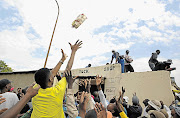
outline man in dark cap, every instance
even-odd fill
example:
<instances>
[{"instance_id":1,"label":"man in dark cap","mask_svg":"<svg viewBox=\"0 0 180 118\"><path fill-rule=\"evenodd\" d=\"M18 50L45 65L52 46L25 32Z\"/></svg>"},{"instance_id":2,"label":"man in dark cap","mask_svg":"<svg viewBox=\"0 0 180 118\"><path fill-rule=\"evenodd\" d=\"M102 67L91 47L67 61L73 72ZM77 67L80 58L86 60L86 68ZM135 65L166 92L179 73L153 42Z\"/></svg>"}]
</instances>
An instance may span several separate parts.
<instances>
[{"instance_id":1,"label":"man in dark cap","mask_svg":"<svg viewBox=\"0 0 180 118\"><path fill-rule=\"evenodd\" d=\"M1 80L0 81L0 88L1 94L0 94L4 99L5 97L6 101L0 105L0 109L8 108L6 109L8 109L15 105L19 100L16 94L11 92L10 91L10 90L12 86L11 87L11 82L7 79L3 79Z\"/></svg>"}]
</instances>

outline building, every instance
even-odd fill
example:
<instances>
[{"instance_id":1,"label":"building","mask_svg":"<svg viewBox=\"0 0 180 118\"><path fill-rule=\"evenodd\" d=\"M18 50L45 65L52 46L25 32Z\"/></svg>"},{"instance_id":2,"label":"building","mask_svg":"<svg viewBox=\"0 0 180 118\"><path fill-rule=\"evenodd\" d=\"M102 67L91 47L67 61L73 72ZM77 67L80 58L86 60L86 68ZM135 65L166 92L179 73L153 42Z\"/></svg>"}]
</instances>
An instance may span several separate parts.
<instances>
[{"instance_id":1,"label":"building","mask_svg":"<svg viewBox=\"0 0 180 118\"><path fill-rule=\"evenodd\" d=\"M75 93L80 90L81 90L81 86L78 85L80 79L87 79L91 78L92 80L91 92L95 90L97 90L94 79L96 75L102 75L103 79L102 88L107 97L108 101L109 100L115 96L119 96L119 91L121 90L122 86L126 89L125 96L129 97L131 103L131 98L135 92L139 98L141 104L143 100L147 98L153 100L151 99L163 100L166 105L170 105L174 99L174 97L172 93L172 84L174 87L174 82L171 82L170 73L169 71L157 71L141 72L125 73L121 73L121 68L120 64L114 64L112 65L108 65L96 67L85 68L77 69L73 69L72 72L73 76L79 76L73 85L74 93ZM18 87L24 88L30 85L34 82L34 73L37 71L21 71L23 72L2 73L0 73L0 79L8 78L11 81L16 90ZM60 71L61 74L63 74L63 71Z\"/></svg>"}]
</instances>

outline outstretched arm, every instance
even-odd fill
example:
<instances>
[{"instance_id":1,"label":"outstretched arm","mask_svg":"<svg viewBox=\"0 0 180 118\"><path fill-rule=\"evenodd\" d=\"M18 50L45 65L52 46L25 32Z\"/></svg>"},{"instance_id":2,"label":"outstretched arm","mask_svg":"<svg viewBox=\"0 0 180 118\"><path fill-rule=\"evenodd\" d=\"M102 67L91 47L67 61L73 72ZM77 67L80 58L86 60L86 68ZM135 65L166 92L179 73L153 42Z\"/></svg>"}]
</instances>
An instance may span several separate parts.
<instances>
[{"instance_id":1,"label":"outstretched arm","mask_svg":"<svg viewBox=\"0 0 180 118\"><path fill-rule=\"evenodd\" d=\"M2 114L1 113L0 118L16 118L16 117L24 107L27 103L27 101L28 103L30 99L37 94L40 87L40 86L34 89L33 90L33 85L29 87L26 94L25 95L19 102L12 107Z\"/></svg>"},{"instance_id":2,"label":"outstretched arm","mask_svg":"<svg viewBox=\"0 0 180 118\"><path fill-rule=\"evenodd\" d=\"M114 57L112 55L111 64L112 64Z\"/></svg>"},{"instance_id":3,"label":"outstretched arm","mask_svg":"<svg viewBox=\"0 0 180 118\"><path fill-rule=\"evenodd\" d=\"M66 59L66 57L67 57L62 49L61 50L62 54L62 58L61 59L58 63L51 71L53 75L53 77L55 77L61 66Z\"/></svg>"},{"instance_id":4,"label":"outstretched arm","mask_svg":"<svg viewBox=\"0 0 180 118\"><path fill-rule=\"evenodd\" d=\"M65 78L66 76L67 80L69 80L68 84L67 95L66 94L67 98L66 106L67 108L67 112L70 118L74 118L78 116L78 111L75 105L75 101L72 87L74 82L77 77L77 76L74 78L72 78L71 70L70 72L68 71L65 72Z\"/></svg>"},{"instance_id":5,"label":"outstretched arm","mask_svg":"<svg viewBox=\"0 0 180 118\"><path fill-rule=\"evenodd\" d=\"M101 85L102 79L102 75L100 78L99 75L96 75L95 81L96 79L96 85L98 90L100 101L104 106L106 109L108 105L108 103L107 105L106 99L102 90Z\"/></svg>"},{"instance_id":6,"label":"outstretched arm","mask_svg":"<svg viewBox=\"0 0 180 118\"><path fill-rule=\"evenodd\" d=\"M82 47L79 47L82 45L82 41L77 40L75 44L73 45L70 43L69 43L72 51L71 54L70 58L66 67L65 71L69 70L70 71L72 67L74 60L75 54L78 49ZM65 76L64 74L63 76Z\"/></svg>"},{"instance_id":7,"label":"outstretched arm","mask_svg":"<svg viewBox=\"0 0 180 118\"><path fill-rule=\"evenodd\" d=\"M71 54L70 58L67 65L65 70L71 70L73 64L76 51L80 48L82 48L80 46L82 45L82 41L77 40L75 44L73 45L70 43L69 43L72 51Z\"/></svg>"}]
</instances>

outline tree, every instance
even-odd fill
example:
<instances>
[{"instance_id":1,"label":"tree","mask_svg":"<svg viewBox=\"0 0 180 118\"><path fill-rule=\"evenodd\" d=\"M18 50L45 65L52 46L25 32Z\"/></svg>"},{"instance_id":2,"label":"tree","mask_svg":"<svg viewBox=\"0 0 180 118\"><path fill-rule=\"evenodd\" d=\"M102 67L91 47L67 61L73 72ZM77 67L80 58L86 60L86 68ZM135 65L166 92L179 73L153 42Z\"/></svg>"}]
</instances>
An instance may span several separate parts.
<instances>
[{"instance_id":1,"label":"tree","mask_svg":"<svg viewBox=\"0 0 180 118\"><path fill-rule=\"evenodd\" d=\"M12 72L14 70L12 68L7 65L4 61L0 60L0 72Z\"/></svg>"}]
</instances>

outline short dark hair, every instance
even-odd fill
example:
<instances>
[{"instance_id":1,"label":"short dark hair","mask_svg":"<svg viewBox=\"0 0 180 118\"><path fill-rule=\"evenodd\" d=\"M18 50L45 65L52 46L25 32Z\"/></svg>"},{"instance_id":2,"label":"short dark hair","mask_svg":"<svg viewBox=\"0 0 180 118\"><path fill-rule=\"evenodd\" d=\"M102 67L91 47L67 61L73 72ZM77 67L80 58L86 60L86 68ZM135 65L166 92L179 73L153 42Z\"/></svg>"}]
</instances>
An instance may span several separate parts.
<instances>
[{"instance_id":1,"label":"short dark hair","mask_svg":"<svg viewBox=\"0 0 180 118\"><path fill-rule=\"evenodd\" d=\"M110 101L110 103L115 103L116 101L115 97L114 99L113 97Z\"/></svg>"},{"instance_id":2,"label":"short dark hair","mask_svg":"<svg viewBox=\"0 0 180 118\"><path fill-rule=\"evenodd\" d=\"M50 70L47 68L43 68L39 69L38 71L36 71L35 75L35 79L36 83L40 85L42 87L40 88L46 89L47 88L47 84L50 77Z\"/></svg>"},{"instance_id":3,"label":"short dark hair","mask_svg":"<svg viewBox=\"0 0 180 118\"><path fill-rule=\"evenodd\" d=\"M0 90L4 89L4 88L7 84L12 83L7 79L4 79L0 80Z\"/></svg>"},{"instance_id":4,"label":"short dark hair","mask_svg":"<svg viewBox=\"0 0 180 118\"><path fill-rule=\"evenodd\" d=\"M156 52L160 52L160 50L156 50Z\"/></svg>"}]
</instances>

